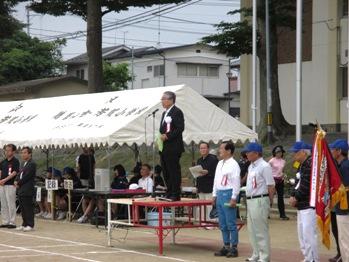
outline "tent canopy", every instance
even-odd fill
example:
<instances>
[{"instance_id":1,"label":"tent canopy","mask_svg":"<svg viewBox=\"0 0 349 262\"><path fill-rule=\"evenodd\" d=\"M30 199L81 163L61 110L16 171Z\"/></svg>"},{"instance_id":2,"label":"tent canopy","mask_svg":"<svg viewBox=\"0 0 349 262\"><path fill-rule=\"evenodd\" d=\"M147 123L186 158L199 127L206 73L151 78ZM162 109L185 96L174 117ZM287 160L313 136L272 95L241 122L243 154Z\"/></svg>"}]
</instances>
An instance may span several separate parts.
<instances>
[{"instance_id":1,"label":"tent canopy","mask_svg":"<svg viewBox=\"0 0 349 262\"><path fill-rule=\"evenodd\" d=\"M163 109L160 100L164 91L172 91L176 93L177 97L176 105L183 110L185 118L185 130L183 136L184 142L189 145L191 142L210 141L217 143L222 140L243 141L257 139L257 134L247 127L204 98L199 94L190 88L182 85L165 87L90 94L76 95L0 103L0 146L10 143L20 146L45 147L61 147L81 145L85 144L102 145L145 144L150 145L153 140L153 125L152 116L148 117L154 110L159 109L155 116L155 131L157 135Z\"/></svg>"}]
</instances>

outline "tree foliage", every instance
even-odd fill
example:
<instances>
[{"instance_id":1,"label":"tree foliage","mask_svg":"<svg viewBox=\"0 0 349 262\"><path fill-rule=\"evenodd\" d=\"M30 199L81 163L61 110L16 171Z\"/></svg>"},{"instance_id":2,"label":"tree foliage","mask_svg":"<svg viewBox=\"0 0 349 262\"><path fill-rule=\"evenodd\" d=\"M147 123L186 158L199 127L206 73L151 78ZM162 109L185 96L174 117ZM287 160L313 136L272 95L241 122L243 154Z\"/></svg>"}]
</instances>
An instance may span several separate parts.
<instances>
[{"instance_id":1,"label":"tree foliage","mask_svg":"<svg viewBox=\"0 0 349 262\"><path fill-rule=\"evenodd\" d=\"M49 14L56 16L61 16L67 14L67 13L83 17L85 20L87 17L87 10L88 0L68 0L64 1L58 0L43 0L39 2L34 0L31 0L31 8L35 11L39 13ZM129 0L125 1L115 0L100 0L100 5L102 9L102 15L112 12L116 12L127 11L131 7L148 7L159 4L180 3L188 0Z\"/></svg>"},{"instance_id":2,"label":"tree foliage","mask_svg":"<svg viewBox=\"0 0 349 262\"><path fill-rule=\"evenodd\" d=\"M289 124L285 119L282 113L278 83L278 56L277 51L279 30L283 28L289 28L294 29L296 20L295 15L295 1L289 0L282 1L276 0L269 0L270 45L271 55L271 80L272 102L273 124L274 134L283 136L293 131ZM227 13L231 15L240 14L243 20L234 23L222 22L216 26L218 33L202 38L203 43L212 45L220 52L236 58L246 54L252 54L252 8L243 8ZM257 1L257 25L257 55L259 59L260 69L260 109L261 121L259 127L259 132L261 140L265 139L267 107L266 74L266 63L265 6L265 1Z\"/></svg>"},{"instance_id":3,"label":"tree foliage","mask_svg":"<svg viewBox=\"0 0 349 262\"><path fill-rule=\"evenodd\" d=\"M23 26L20 22L10 15L13 11L13 7L20 1L16 0L3 0L1 1L0 2L0 39L6 38L9 37Z\"/></svg>"},{"instance_id":4,"label":"tree foliage","mask_svg":"<svg viewBox=\"0 0 349 262\"><path fill-rule=\"evenodd\" d=\"M131 81L132 80L132 76L131 76L128 68L128 64L124 63L113 65L112 64L108 62L104 62L103 65L104 90L105 91L117 91L127 89L127 82Z\"/></svg>"},{"instance_id":5,"label":"tree foliage","mask_svg":"<svg viewBox=\"0 0 349 262\"><path fill-rule=\"evenodd\" d=\"M189 0L108 0L42 0L40 1L30 0L31 9L39 13L48 14L56 16L60 16L68 14L71 14L80 16L87 21L87 40L86 42L89 68L88 69L88 77L89 81L88 86L90 92L97 92L102 91L103 84L102 47L102 16L110 12L115 12L126 11L131 7L149 7L158 4L164 4L185 2Z\"/></svg>"},{"instance_id":6,"label":"tree foliage","mask_svg":"<svg viewBox=\"0 0 349 262\"><path fill-rule=\"evenodd\" d=\"M61 40L50 42L45 42L41 41L37 38L32 38L20 30L17 31L12 37L0 40L0 84L4 84L19 81L37 79L56 75L62 73L63 65L62 57L60 48L66 42Z\"/></svg>"}]
</instances>

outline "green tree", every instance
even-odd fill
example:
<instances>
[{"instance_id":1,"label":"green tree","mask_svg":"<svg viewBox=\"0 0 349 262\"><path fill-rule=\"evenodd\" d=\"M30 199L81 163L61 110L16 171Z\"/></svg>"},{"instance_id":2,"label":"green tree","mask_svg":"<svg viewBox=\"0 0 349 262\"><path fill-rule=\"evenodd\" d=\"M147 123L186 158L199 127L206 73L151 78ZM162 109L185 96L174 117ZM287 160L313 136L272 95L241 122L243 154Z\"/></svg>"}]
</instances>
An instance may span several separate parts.
<instances>
[{"instance_id":1,"label":"green tree","mask_svg":"<svg viewBox=\"0 0 349 262\"><path fill-rule=\"evenodd\" d=\"M18 30L22 27L21 23L13 17L11 15L12 11L13 13L13 8L19 1L17 0L4 0L0 1L0 39L3 39L9 37Z\"/></svg>"},{"instance_id":2,"label":"green tree","mask_svg":"<svg viewBox=\"0 0 349 262\"><path fill-rule=\"evenodd\" d=\"M274 136L285 136L294 130L284 117L281 106L280 99L278 81L278 56L277 52L278 40L278 30L284 28L295 29L295 8L294 1L289 0L285 1L275 0L269 0L270 34L270 44L271 80L272 102L273 124ZM248 7L227 13L231 15L241 14L242 20L234 23L222 22L216 26L218 33L203 38L203 42L207 44L211 44L217 48L218 52L223 53L235 58L245 54L252 54L252 27L251 22L252 10ZM257 1L258 42L257 55L260 63L260 103L261 121L258 128L259 138L265 142L267 132L266 128L267 106L266 71L265 12L265 0Z\"/></svg>"},{"instance_id":3,"label":"green tree","mask_svg":"<svg viewBox=\"0 0 349 262\"><path fill-rule=\"evenodd\" d=\"M61 46L64 45L65 41L59 40L52 42L43 42L36 38L32 38L20 30L16 30L18 31L12 35L12 37L0 40L0 84L4 84L18 81L29 80L52 76L56 75L61 73L64 66L61 53Z\"/></svg>"},{"instance_id":4,"label":"green tree","mask_svg":"<svg viewBox=\"0 0 349 262\"><path fill-rule=\"evenodd\" d=\"M124 63L113 65L109 62L104 62L103 65L103 73L104 87L104 91L117 91L127 89L127 82L131 81L132 77L129 72L128 65L129 64Z\"/></svg>"},{"instance_id":5,"label":"green tree","mask_svg":"<svg viewBox=\"0 0 349 262\"><path fill-rule=\"evenodd\" d=\"M157 4L180 3L188 0L129 0L125 1L115 0L64 0L66 1L58 0L44 0L39 2L34 0L31 0L31 8L38 13L50 14L56 16L61 16L67 14L72 14L80 16L87 21L87 43L86 41L89 68L88 66L88 80L89 78L88 86L90 92L97 92L102 91L103 83L103 78L102 73L103 69L102 52L102 16L110 12L116 12L125 11L132 7L148 7Z\"/></svg>"}]
</instances>

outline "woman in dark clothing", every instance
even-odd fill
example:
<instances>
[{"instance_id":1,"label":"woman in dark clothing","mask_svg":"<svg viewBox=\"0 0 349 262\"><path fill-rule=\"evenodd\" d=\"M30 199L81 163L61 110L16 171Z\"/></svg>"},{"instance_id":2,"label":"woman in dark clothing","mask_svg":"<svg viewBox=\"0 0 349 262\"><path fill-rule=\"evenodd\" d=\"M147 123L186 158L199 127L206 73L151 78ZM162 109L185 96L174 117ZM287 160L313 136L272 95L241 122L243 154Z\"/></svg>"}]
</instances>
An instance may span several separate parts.
<instances>
[{"instance_id":1,"label":"woman in dark clothing","mask_svg":"<svg viewBox=\"0 0 349 262\"><path fill-rule=\"evenodd\" d=\"M111 185L112 190L113 189L127 189L128 187L128 181L126 177L126 173L125 169L122 165L118 164L119 165L115 165L113 171L114 169L114 175L115 175Z\"/></svg>"},{"instance_id":2,"label":"woman in dark clothing","mask_svg":"<svg viewBox=\"0 0 349 262\"><path fill-rule=\"evenodd\" d=\"M116 165L115 165L113 169L114 171L114 178L111 184L111 188L113 189L117 189L121 190L124 189L128 189L129 184L127 179L126 176L126 172L124 167L120 164ZM112 204L111 208L114 216L118 216L119 218L124 217L127 212L126 213L126 209L123 209L123 206Z\"/></svg>"}]
</instances>

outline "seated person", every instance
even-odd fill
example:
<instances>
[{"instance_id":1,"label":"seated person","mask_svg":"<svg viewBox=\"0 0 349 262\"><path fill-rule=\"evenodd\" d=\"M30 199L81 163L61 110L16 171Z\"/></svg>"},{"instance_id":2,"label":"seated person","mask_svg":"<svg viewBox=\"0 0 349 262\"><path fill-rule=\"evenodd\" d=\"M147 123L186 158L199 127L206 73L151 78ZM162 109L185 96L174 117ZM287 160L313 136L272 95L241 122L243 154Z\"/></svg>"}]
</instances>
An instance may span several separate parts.
<instances>
[{"instance_id":1,"label":"seated person","mask_svg":"<svg viewBox=\"0 0 349 262\"><path fill-rule=\"evenodd\" d=\"M119 165L115 165L113 169L114 171L114 178L111 184L111 189L128 189L128 181L126 177L126 173L125 169L122 165L118 164ZM125 214L121 214L123 210L122 210L120 210L120 206L122 209L122 206L114 204L112 204L111 207L113 216L116 216L121 217L121 215L125 216ZM128 211L126 210L124 210L124 211Z\"/></svg>"},{"instance_id":2,"label":"seated person","mask_svg":"<svg viewBox=\"0 0 349 262\"><path fill-rule=\"evenodd\" d=\"M132 184L138 184L138 182L141 177L140 173L141 167L141 162L137 162L135 167L134 167L132 172L134 173L133 177L132 177L129 182L130 186Z\"/></svg>"},{"instance_id":3,"label":"seated person","mask_svg":"<svg viewBox=\"0 0 349 262\"><path fill-rule=\"evenodd\" d=\"M140 173L141 175L141 177L138 182L139 187L146 190L147 193L152 193L153 191L153 185L154 187L153 181L150 175L151 175L151 169L150 165L146 164L142 164Z\"/></svg>"},{"instance_id":4,"label":"seated person","mask_svg":"<svg viewBox=\"0 0 349 262\"><path fill-rule=\"evenodd\" d=\"M58 181L58 183L59 185L62 178L62 174L61 171L55 168L51 167L49 167L47 171L47 179L57 179ZM43 215L42 217L47 219L51 219L53 218L52 211L51 207L52 207L51 203L48 202L48 198L47 195L44 199L44 209L46 213L44 217ZM56 197L56 202L59 197L57 195Z\"/></svg>"},{"instance_id":5,"label":"seated person","mask_svg":"<svg viewBox=\"0 0 349 262\"><path fill-rule=\"evenodd\" d=\"M114 171L114 178L111 184L111 188L114 189L127 189L128 187L128 181L126 177L126 173L125 169L122 165L118 164L119 165L115 165L113 169Z\"/></svg>"},{"instance_id":6,"label":"seated person","mask_svg":"<svg viewBox=\"0 0 349 262\"><path fill-rule=\"evenodd\" d=\"M161 175L162 171L162 167L160 165L156 165L154 169L153 182L154 180L154 186L156 190L165 191L166 191L166 188L164 180L162 176Z\"/></svg>"},{"instance_id":7,"label":"seated person","mask_svg":"<svg viewBox=\"0 0 349 262\"><path fill-rule=\"evenodd\" d=\"M61 220L65 219L67 211L68 211L68 193L64 190L60 190L57 192L56 201L56 205L58 209L57 215L58 214L57 220ZM73 182L73 188L81 188L83 187L80 180L77 175L76 171L72 168L66 166L63 170L63 175L59 185L61 189L62 188L64 187L64 180L72 180Z\"/></svg>"}]
</instances>

